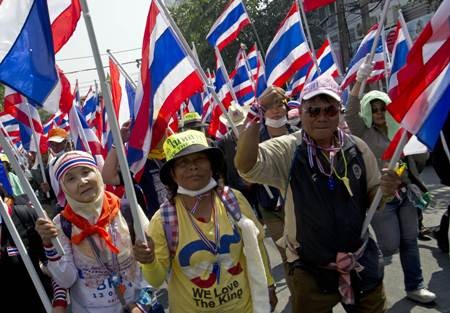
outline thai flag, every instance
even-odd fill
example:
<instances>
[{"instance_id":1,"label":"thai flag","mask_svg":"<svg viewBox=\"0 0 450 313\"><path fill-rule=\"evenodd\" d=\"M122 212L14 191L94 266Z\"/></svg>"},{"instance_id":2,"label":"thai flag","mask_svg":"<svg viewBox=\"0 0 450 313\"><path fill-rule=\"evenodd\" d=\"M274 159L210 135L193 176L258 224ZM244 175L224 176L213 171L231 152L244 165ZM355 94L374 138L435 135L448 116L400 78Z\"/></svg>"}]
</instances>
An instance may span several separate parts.
<instances>
[{"instance_id":1,"label":"thai flag","mask_svg":"<svg viewBox=\"0 0 450 313\"><path fill-rule=\"evenodd\" d=\"M323 44L317 52L316 57L317 55L317 63L320 69L320 75L326 75L331 76L335 78L339 75L337 66L333 57L333 53L331 49L330 43L327 38ZM308 72L307 81L311 81L316 79L319 75L316 66L312 66L309 73Z\"/></svg>"},{"instance_id":2,"label":"thai flag","mask_svg":"<svg viewBox=\"0 0 450 313\"><path fill-rule=\"evenodd\" d=\"M257 72L256 87L255 85L256 92L256 96L258 97L264 92L267 87L267 82L265 72L265 66L264 61L261 55L258 50L257 54L258 54Z\"/></svg>"},{"instance_id":3,"label":"thai flag","mask_svg":"<svg viewBox=\"0 0 450 313\"><path fill-rule=\"evenodd\" d=\"M202 123L205 123L210 121L213 108L214 108L214 103L213 98L211 94L208 90L206 90L203 95L203 102Z\"/></svg>"},{"instance_id":4,"label":"thai flag","mask_svg":"<svg viewBox=\"0 0 450 313\"><path fill-rule=\"evenodd\" d=\"M303 1L304 12L309 12L319 8L330 4L336 1L337 0L300 0Z\"/></svg>"},{"instance_id":5,"label":"thai flag","mask_svg":"<svg viewBox=\"0 0 450 313\"><path fill-rule=\"evenodd\" d=\"M85 98L83 107L82 108L82 113L86 121L96 134L100 141L102 140L103 132L103 104L99 97L97 92L90 87L89 91Z\"/></svg>"},{"instance_id":6,"label":"thai flag","mask_svg":"<svg viewBox=\"0 0 450 313\"><path fill-rule=\"evenodd\" d=\"M4 109L14 117L18 123L20 132L20 139L25 150L34 152L38 151L33 136L33 129L30 123L30 117L33 124L35 134L40 149L39 151L46 151L47 142L45 136L43 136L43 129L38 110L33 106L28 103L27 99L15 91L8 87L5 87Z\"/></svg>"},{"instance_id":7,"label":"thai flag","mask_svg":"<svg viewBox=\"0 0 450 313\"><path fill-rule=\"evenodd\" d=\"M311 61L301 68L294 76L288 86L287 91L287 96L291 97L292 98L298 98L304 86L308 72L310 72L311 67L316 67L312 65L314 64L313 63L312 59Z\"/></svg>"},{"instance_id":8,"label":"thai flag","mask_svg":"<svg viewBox=\"0 0 450 313\"><path fill-rule=\"evenodd\" d=\"M361 65L365 62L366 56L370 54L371 48L373 44L376 31L378 27L378 24L374 24L369 30L368 34L365 36L360 44L356 53L351 60L345 78L341 84L341 88L344 89L352 83L356 82L356 75L357 71ZM373 61L374 61L374 69L370 77L368 78L367 83L371 83L383 78L385 73L384 68L384 52L382 40L382 36L380 36L375 53Z\"/></svg>"},{"instance_id":9,"label":"thai flag","mask_svg":"<svg viewBox=\"0 0 450 313\"><path fill-rule=\"evenodd\" d=\"M169 25L168 19L159 7L157 2L153 0L151 2L144 35L142 53L141 75L136 96L133 114L135 118L132 124L130 138L128 144L128 159L131 171L135 174L135 178L139 181L141 172L145 164L149 151L159 143L165 135L169 121L174 112L178 111L182 102L195 93L203 90L203 83L197 71L193 60L189 57L180 44L181 40L177 36L175 32Z\"/></svg>"},{"instance_id":10,"label":"thai flag","mask_svg":"<svg viewBox=\"0 0 450 313\"><path fill-rule=\"evenodd\" d=\"M69 116L70 134L75 145L75 149L88 152L92 154L101 170L103 166L104 160L104 153L103 148L97 136L93 130L89 126L83 116L77 105L73 105L69 112Z\"/></svg>"},{"instance_id":11,"label":"thai flag","mask_svg":"<svg viewBox=\"0 0 450 313\"><path fill-rule=\"evenodd\" d=\"M250 68L252 78L255 83L258 77L258 52L256 44L254 44L247 54L248 63Z\"/></svg>"},{"instance_id":12,"label":"thai flag","mask_svg":"<svg viewBox=\"0 0 450 313\"><path fill-rule=\"evenodd\" d=\"M90 86L88 91L85 97L84 103L81 110L84 117L88 124L91 124L95 118L95 114L97 110L98 98L98 96L91 86Z\"/></svg>"},{"instance_id":13,"label":"thai flag","mask_svg":"<svg viewBox=\"0 0 450 313\"><path fill-rule=\"evenodd\" d=\"M3 164L3 162L0 162L0 183L6 192L9 196L14 196L11 184L9 180L7 172ZM0 226L2 222L1 216L0 217Z\"/></svg>"},{"instance_id":14,"label":"thai flag","mask_svg":"<svg viewBox=\"0 0 450 313\"><path fill-rule=\"evenodd\" d=\"M184 112L185 113L193 112L197 112L200 116L203 114L203 102L202 93L196 93L189 98L185 101Z\"/></svg>"},{"instance_id":15,"label":"thai flag","mask_svg":"<svg viewBox=\"0 0 450 313\"><path fill-rule=\"evenodd\" d=\"M392 62L389 80L388 93L390 94L391 98L395 92L393 89L397 88L398 83L397 78L398 71L406 64L406 61L409 50L408 44L406 40L405 31L407 32L408 30L403 29L400 22L397 22L395 33L395 39L392 54Z\"/></svg>"},{"instance_id":16,"label":"thai flag","mask_svg":"<svg viewBox=\"0 0 450 313\"><path fill-rule=\"evenodd\" d=\"M52 33L53 37L53 43L55 55L59 51L70 38L75 30L78 22L81 15L81 8L79 0L47 0Z\"/></svg>"},{"instance_id":17,"label":"thai flag","mask_svg":"<svg viewBox=\"0 0 450 313\"><path fill-rule=\"evenodd\" d=\"M131 119L131 112L133 112L133 108L135 97L135 90L131 82L126 79L124 75L121 74L118 67L112 59L113 58L109 58L110 77L111 85L112 98L115 111L117 118L118 116L119 126Z\"/></svg>"},{"instance_id":18,"label":"thai flag","mask_svg":"<svg viewBox=\"0 0 450 313\"><path fill-rule=\"evenodd\" d=\"M267 81L267 85L283 86L297 71L309 62L310 58L310 53L301 24L301 20L297 1L295 1L279 28L267 51L265 69Z\"/></svg>"},{"instance_id":19,"label":"thai flag","mask_svg":"<svg viewBox=\"0 0 450 313\"><path fill-rule=\"evenodd\" d=\"M2 126L6 132L7 136L15 143L15 142L20 141L20 130L19 125L17 121L11 114L4 112L0 112L0 122Z\"/></svg>"},{"instance_id":20,"label":"thai flag","mask_svg":"<svg viewBox=\"0 0 450 313\"><path fill-rule=\"evenodd\" d=\"M255 100L255 94L254 87L255 89L254 83L252 79L250 69L246 67L248 62L246 62L244 52L243 54L241 50L239 54L239 59L235 70L235 74L232 80L232 85L238 101L241 106L247 105L251 105Z\"/></svg>"},{"instance_id":21,"label":"thai flag","mask_svg":"<svg viewBox=\"0 0 450 313\"><path fill-rule=\"evenodd\" d=\"M62 128L66 130L67 131L69 131L69 125L67 113L64 113L60 111L56 112L58 113L53 114L43 126L43 135L47 135L50 130L54 128Z\"/></svg>"},{"instance_id":22,"label":"thai flag","mask_svg":"<svg viewBox=\"0 0 450 313\"><path fill-rule=\"evenodd\" d=\"M449 65L450 57L450 26L448 22L450 17L450 0L444 0L434 15L417 38L408 55L406 64L397 72L398 87L392 90L392 103L388 106L388 110L397 121L401 123L401 126L409 132L416 135L419 140L429 148L433 148L450 110L448 99L450 99L450 69Z\"/></svg>"},{"instance_id":23,"label":"thai flag","mask_svg":"<svg viewBox=\"0 0 450 313\"><path fill-rule=\"evenodd\" d=\"M224 11L214 23L206 37L207 41L214 47L218 47L219 50L221 50L225 47L231 42L236 39L240 32L246 25L250 24L250 20L243 3L241 0L230 0Z\"/></svg>"},{"instance_id":24,"label":"thai flag","mask_svg":"<svg viewBox=\"0 0 450 313\"><path fill-rule=\"evenodd\" d=\"M225 107L228 107L231 103L232 99L231 92L229 88L219 63L219 60L217 60L216 67L215 79L214 82L215 90L218 96L220 101L224 104Z\"/></svg>"},{"instance_id":25,"label":"thai flag","mask_svg":"<svg viewBox=\"0 0 450 313\"><path fill-rule=\"evenodd\" d=\"M0 6L0 54L0 81L26 97L35 105L44 107L48 111L53 112L57 111L61 89L56 68L52 34L47 3L47 0L3 0Z\"/></svg>"}]
</instances>

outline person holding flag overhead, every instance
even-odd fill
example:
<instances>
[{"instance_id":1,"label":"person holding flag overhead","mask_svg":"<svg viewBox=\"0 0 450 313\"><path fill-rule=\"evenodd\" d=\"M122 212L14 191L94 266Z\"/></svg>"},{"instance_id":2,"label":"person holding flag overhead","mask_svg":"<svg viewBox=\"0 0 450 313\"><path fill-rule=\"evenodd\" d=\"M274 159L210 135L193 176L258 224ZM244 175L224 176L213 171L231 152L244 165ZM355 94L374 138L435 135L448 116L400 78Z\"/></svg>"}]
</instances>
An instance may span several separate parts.
<instances>
[{"instance_id":1,"label":"person holding flag overhead","mask_svg":"<svg viewBox=\"0 0 450 313\"><path fill-rule=\"evenodd\" d=\"M412 194L413 187L405 169L402 176L402 186L397 193L397 197L387 204L382 211L376 212L372 222L372 225L384 256L389 257L399 250L401 263L404 275L405 288L408 298L423 303L433 302L437 298L435 294L425 288L422 272L418 244L418 238L419 232L417 211L408 194ZM345 113L345 118L352 134L359 137L367 143L377 159L380 168L383 167L382 155L389 145L398 128L398 124L386 110L386 106L392 102L386 93L375 90L368 92L360 101L358 97L360 92L361 82L370 76L373 68L371 64L364 63L356 73L356 82L350 94L347 109ZM406 163L403 167L406 168Z\"/></svg>"},{"instance_id":2,"label":"person holding flag overhead","mask_svg":"<svg viewBox=\"0 0 450 313\"><path fill-rule=\"evenodd\" d=\"M347 312L386 312L386 299L382 284L383 266L379 259L380 253L374 240L367 234L361 239L361 229L371 200L378 186L382 189L385 201L392 197L400 182L394 171L387 171L380 175L375 157L366 144L359 138L346 134L338 128L341 99L341 89L332 77L321 75L318 79L305 85L301 101L302 130L297 132L258 143L259 122L256 116L247 122L247 129L240 135L235 163L242 177L248 181L275 186L286 196L284 237L279 241L286 249L290 278L293 282L292 305L293 312L329 312L340 301ZM283 91L270 86L265 95L279 94L283 97Z\"/></svg>"},{"instance_id":3,"label":"person holding flag overhead","mask_svg":"<svg viewBox=\"0 0 450 313\"><path fill-rule=\"evenodd\" d=\"M250 206L241 193L222 184L220 179L224 165L224 158L221 150L209 146L203 133L192 130L168 136L163 146L167 161L160 171L161 181L168 187L169 197L152 218L147 231L149 245L137 244L135 250L136 259L142 264L144 276L153 286L161 286L170 271L168 282L169 307L171 312L240 312L244 313L257 312L268 312L275 307L277 301L273 281L263 243L264 233L262 226L257 220Z\"/></svg>"}]
</instances>

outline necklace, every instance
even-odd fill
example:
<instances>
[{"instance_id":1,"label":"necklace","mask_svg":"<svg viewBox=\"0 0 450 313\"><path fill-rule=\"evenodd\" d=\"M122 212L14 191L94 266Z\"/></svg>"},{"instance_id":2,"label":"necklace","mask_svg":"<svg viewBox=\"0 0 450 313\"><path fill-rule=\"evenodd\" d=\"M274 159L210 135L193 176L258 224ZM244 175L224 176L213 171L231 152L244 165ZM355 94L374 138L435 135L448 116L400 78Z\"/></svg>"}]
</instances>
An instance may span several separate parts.
<instances>
[{"instance_id":1,"label":"necklace","mask_svg":"<svg viewBox=\"0 0 450 313\"><path fill-rule=\"evenodd\" d=\"M351 197L353 197L353 194L351 189L350 182L347 175L348 171L347 161L344 153L342 149L341 148L341 152L344 163L344 172L342 176L339 176L334 166L330 165L332 173L333 171L334 173L334 175L341 181L342 181L348 192ZM328 159L325 153L322 150L322 153L328 161ZM330 163L331 165L331 160Z\"/></svg>"},{"instance_id":2,"label":"necklace","mask_svg":"<svg viewBox=\"0 0 450 313\"><path fill-rule=\"evenodd\" d=\"M333 177L334 163L334 157L339 151L343 145L344 141L344 134L342 130L338 129L337 132L339 141L337 146L332 145L331 147L322 147L318 145L311 139L307 133L303 131L303 139L307 146L307 150L309 163L311 168L314 168L314 158L320 172L324 175L328 177L328 186L329 190L335 190L335 181ZM325 154L325 158L329 161L330 165L330 171L326 172L318 155L317 150L329 152L331 156L328 158Z\"/></svg>"}]
</instances>

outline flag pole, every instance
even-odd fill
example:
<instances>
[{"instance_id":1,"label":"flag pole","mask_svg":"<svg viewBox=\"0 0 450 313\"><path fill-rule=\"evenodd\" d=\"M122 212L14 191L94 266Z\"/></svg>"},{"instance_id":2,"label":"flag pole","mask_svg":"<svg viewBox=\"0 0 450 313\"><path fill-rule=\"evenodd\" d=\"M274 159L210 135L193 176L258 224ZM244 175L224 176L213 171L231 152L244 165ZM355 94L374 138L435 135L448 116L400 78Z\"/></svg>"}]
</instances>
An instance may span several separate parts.
<instances>
[{"instance_id":1,"label":"flag pole","mask_svg":"<svg viewBox=\"0 0 450 313\"><path fill-rule=\"evenodd\" d=\"M380 202L382 198L382 192L379 186L378 188L367 213L365 219L363 223L361 234L361 238L365 238L364 237L376 211ZM388 169L391 170L395 168L396 164L400 158L402 152L407 142L407 131L403 130L398 144L388 165Z\"/></svg>"},{"instance_id":2,"label":"flag pole","mask_svg":"<svg viewBox=\"0 0 450 313\"><path fill-rule=\"evenodd\" d=\"M52 305L49 299L42 283L39 277L33 264L26 248L23 243L11 217L8 212L7 206L4 201L0 197L0 215L5 223L8 230L20 254L20 258L21 258L31 278L35 288L38 294L47 313L52 313Z\"/></svg>"},{"instance_id":3,"label":"flag pole","mask_svg":"<svg viewBox=\"0 0 450 313\"><path fill-rule=\"evenodd\" d=\"M40 146L37 139L36 132L34 126L33 120L31 116L32 115L30 105L27 101L26 105L28 112L28 118L32 131L32 137L36 147L36 151L39 164L41 173L43 180L44 183L48 184L47 179L45 173L42 157L40 150ZM50 194L47 190L46 195L48 199L50 198Z\"/></svg>"},{"instance_id":4,"label":"flag pole","mask_svg":"<svg viewBox=\"0 0 450 313\"><path fill-rule=\"evenodd\" d=\"M220 100L213 86L212 86L207 82L209 81L201 65L195 57L189 45L171 16L164 3L160 0L155 0L159 8L163 11L168 23L169 23L176 34L179 40L185 51L190 57L193 61L204 84L212 95L214 99L219 106L222 112L226 118L234 134L238 139L239 133L235 125L229 116L228 113L223 104Z\"/></svg>"},{"instance_id":5,"label":"flag pole","mask_svg":"<svg viewBox=\"0 0 450 313\"><path fill-rule=\"evenodd\" d=\"M245 44L243 43L240 44L240 45L244 59L245 65L249 78L252 83L254 92L256 98L256 82L255 82L253 77L248 59L245 49L247 48Z\"/></svg>"},{"instance_id":6,"label":"flag pole","mask_svg":"<svg viewBox=\"0 0 450 313\"><path fill-rule=\"evenodd\" d=\"M321 72L317 59L314 46L308 24L306 16L303 5L303 1L301 0L297 0L297 3L300 9L301 14L300 17L300 26L302 29L305 28L306 29L307 37L308 37L307 44L309 40L309 42L308 47L311 54L311 56L316 67L317 71L320 76ZM302 24L302 20L305 22ZM304 24L304 27L303 28L303 24Z\"/></svg>"},{"instance_id":7,"label":"flag pole","mask_svg":"<svg viewBox=\"0 0 450 313\"><path fill-rule=\"evenodd\" d=\"M329 43L330 47L331 54L333 59L333 61L336 65L339 76L342 77L342 71L340 65L341 64L337 62L337 60L333 47L331 39L328 33L326 37Z\"/></svg>"},{"instance_id":8,"label":"flag pole","mask_svg":"<svg viewBox=\"0 0 450 313\"><path fill-rule=\"evenodd\" d=\"M449 162L450 162L450 153L449 148L444 135L443 131L441 129L440 134L440 139L444 150Z\"/></svg>"},{"instance_id":9,"label":"flag pole","mask_svg":"<svg viewBox=\"0 0 450 313\"><path fill-rule=\"evenodd\" d=\"M385 0L385 3L383 9L382 14L380 18L377 30L374 37L374 41L371 48L369 56L365 61L366 64L371 64L373 60L380 36L387 14L387 12L390 6L390 0ZM362 98L367 81L366 77L361 83L361 85L359 93L359 98Z\"/></svg>"},{"instance_id":10,"label":"flag pole","mask_svg":"<svg viewBox=\"0 0 450 313\"><path fill-rule=\"evenodd\" d=\"M15 156L13 151L10 145L4 136L3 132L0 132L0 144L9 158L9 161L15 173L18 177L21 185L28 197L31 203L31 206L39 217L44 219L48 219L46 214L36 196L18 161ZM52 243L55 248L60 256L64 256L64 250L58 238L52 238Z\"/></svg>"},{"instance_id":11,"label":"flag pole","mask_svg":"<svg viewBox=\"0 0 450 313\"><path fill-rule=\"evenodd\" d=\"M103 93L103 97L113 139L115 144L121 172L124 182L127 197L129 201L132 215L133 216L136 239L147 242L145 234L138 210L138 204L131 177L130 172L125 154L123 142L121 137L117 119L113 108L110 89L107 83L99 50L88 6L86 0L80 0L81 5L86 26L97 70Z\"/></svg>"},{"instance_id":12,"label":"flag pole","mask_svg":"<svg viewBox=\"0 0 450 313\"><path fill-rule=\"evenodd\" d=\"M112 53L110 49L107 49L106 51L107 53L115 64L116 64L119 69L119 70L125 78L133 87L136 91L137 86L136 84L125 70Z\"/></svg>"},{"instance_id":13,"label":"flag pole","mask_svg":"<svg viewBox=\"0 0 450 313\"><path fill-rule=\"evenodd\" d=\"M410 49L412 45L412 40L410 34L408 30L407 25L405 20L401 9L398 10L399 19L401 26L404 31L403 33L405 37L408 49Z\"/></svg>"},{"instance_id":14,"label":"flag pole","mask_svg":"<svg viewBox=\"0 0 450 313\"><path fill-rule=\"evenodd\" d=\"M387 46L384 25L381 33L383 52L384 66L385 80L386 86L386 90L388 90L389 86L389 79L391 67L391 61L388 53L389 53Z\"/></svg>"}]
</instances>

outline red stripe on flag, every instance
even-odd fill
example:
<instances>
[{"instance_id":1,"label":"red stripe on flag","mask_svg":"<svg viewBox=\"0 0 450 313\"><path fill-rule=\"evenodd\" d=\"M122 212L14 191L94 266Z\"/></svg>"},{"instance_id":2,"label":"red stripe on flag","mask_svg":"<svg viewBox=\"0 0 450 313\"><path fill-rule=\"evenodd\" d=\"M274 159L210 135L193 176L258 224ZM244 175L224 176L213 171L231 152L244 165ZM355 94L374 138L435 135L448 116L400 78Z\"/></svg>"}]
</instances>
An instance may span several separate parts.
<instances>
[{"instance_id":1,"label":"red stripe on flag","mask_svg":"<svg viewBox=\"0 0 450 313\"><path fill-rule=\"evenodd\" d=\"M276 79L273 83L274 86L282 87L299 69L308 64L311 60L310 54L309 53L305 53L291 65L289 69Z\"/></svg>"},{"instance_id":2,"label":"red stripe on flag","mask_svg":"<svg viewBox=\"0 0 450 313\"><path fill-rule=\"evenodd\" d=\"M300 0L303 1L304 11L307 12L314 10L319 8L330 4L336 1L337 0Z\"/></svg>"},{"instance_id":3,"label":"red stripe on flag","mask_svg":"<svg viewBox=\"0 0 450 313\"><path fill-rule=\"evenodd\" d=\"M53 43L54 47L54 52L57 53L64 45L70 38L75 30L76 26L81 15L81 8L79 0L72 0L70 5L53 21L51 26L52 30Z\"/></svg>"}]
</instances>

